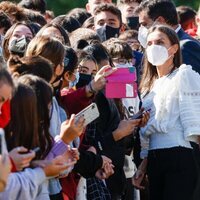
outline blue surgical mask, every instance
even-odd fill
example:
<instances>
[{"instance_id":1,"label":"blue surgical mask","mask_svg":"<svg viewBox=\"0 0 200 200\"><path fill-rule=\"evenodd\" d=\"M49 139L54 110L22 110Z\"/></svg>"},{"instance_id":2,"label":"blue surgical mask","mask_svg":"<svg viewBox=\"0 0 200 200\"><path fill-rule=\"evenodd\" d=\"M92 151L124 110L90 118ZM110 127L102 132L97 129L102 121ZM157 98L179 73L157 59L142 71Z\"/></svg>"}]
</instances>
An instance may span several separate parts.
<instances>
[{"instance_id":1,"label":"blue surgical mask","mask_svg":"<svg viewBox=\"0 0 200 200\"><path fill-rule=\"evenodd\" d=\"M75 85L76 87L76 85L79 81L80 76L79 72L77 72L74 74L76 78L75 79L74 81L69 81L69 88L73 88Z\"/></svg>"}]
</instances>

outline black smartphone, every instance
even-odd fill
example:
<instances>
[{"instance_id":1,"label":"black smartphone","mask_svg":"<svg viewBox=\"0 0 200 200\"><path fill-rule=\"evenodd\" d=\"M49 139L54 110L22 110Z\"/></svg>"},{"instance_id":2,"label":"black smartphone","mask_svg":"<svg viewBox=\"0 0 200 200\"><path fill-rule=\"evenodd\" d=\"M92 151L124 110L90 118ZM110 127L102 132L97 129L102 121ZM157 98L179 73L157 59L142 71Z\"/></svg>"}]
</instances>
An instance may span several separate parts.
<instances>
[{"instance_id":1,"label":"black smartphone","mask_svg":"<svg viewBox=\"0 0 200 200\"><path fill-rule=\"evenodd\" d=\"M131 119L141 119L144 113L152 110L150 108L143 111L140 111L132 116Z\"/></svg>"},{"instance_id":2,"label":"black smartphone","mask_svg":"<svg viewBox=\"0 0 200 200\"><path fill-rule=\"evenodd\" d=\"M40 147L37 147L31 150L34 151L36 153L40 151Z\"/></svg>"},{"instance_id":3,"label":"black smartphone","mask_svg":"<svg viewBox=\"0 0 200 200\"><path fill-rule=\"evenodd\" d=\"M36 153L40 151L40 147L37 147L31 150L34 151ZM25 151L27 152L18 152L21 154L26 154L30 153L30 150Z\"/></svg>"}]
</instances>

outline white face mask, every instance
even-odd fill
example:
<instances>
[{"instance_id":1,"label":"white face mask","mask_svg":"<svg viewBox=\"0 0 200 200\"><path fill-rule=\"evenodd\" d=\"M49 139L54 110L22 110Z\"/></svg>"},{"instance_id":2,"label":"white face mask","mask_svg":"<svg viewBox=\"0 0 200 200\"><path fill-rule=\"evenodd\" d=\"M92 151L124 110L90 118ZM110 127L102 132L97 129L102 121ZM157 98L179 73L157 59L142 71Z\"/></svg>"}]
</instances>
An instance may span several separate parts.
<instances>
[{"instance_id":1,"label":"white face mask","mask_svg":"<svg viewBox=\"0 0 200 200\"><path fill-rule=\"evenodd\" d=\"M150 63L155 66L159 66L164 64L169 58L169 56L167 48L163 46L159 45L155 45L151 44L153 45L147 47L146 52L147 54L147 58Z\"/></svg>"},{"instance_id":2,"label":"white face mask","mask_svg":"<svg viewBox=\"0 0 200 200\"><path fill-rule=\"evenodd\" d=\"M130 63L125 63L127 64L116 64L115 66L118 68L129 68L134 66Z\"/></svg>"},{"instance_id":3,"label":"white face mask","mask_svg":"<svg viewBox=\"0 0 200 200\"><path fill-rule=\"evenodd\" d=\"M147 44L148 29L146 27L142 26L140 26L138 32L138 40L143 47L146 48Z\"/></svg>"}]
</instances>

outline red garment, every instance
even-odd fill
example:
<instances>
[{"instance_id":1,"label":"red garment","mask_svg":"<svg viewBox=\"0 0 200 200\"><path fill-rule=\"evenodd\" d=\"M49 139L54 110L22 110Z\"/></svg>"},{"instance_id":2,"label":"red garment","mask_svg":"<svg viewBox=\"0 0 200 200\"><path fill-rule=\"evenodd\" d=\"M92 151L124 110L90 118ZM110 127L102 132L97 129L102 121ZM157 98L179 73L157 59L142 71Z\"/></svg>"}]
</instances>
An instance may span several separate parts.
<instances>
[{"instance_id":1,"label":"red garment","mask_svg":"<svg viewBox=\"0 0 200 200\"><path fill-rule=\"evenodd\" d=\"M67 195L66 196L63 192L62 195L64 200L70 200Z\"/></svg>"},{"instance_id":2,"label":"red garment","mask_svg":"<svg viewBox=\"0 0 200 200\"><path fill-rule=\"evenodd\" d=\"M0 128L5 128L9 122L10 120L10 100L7 100L2 106L1 110L0 119Z\"/></svg>"},{"instance_id":3,"label":"red garment","mask_svg":"<svg viewBox=\"0 0 200 200\"><path fill-rule=\"evenodd\" d=\"M61 101L62 105L66 112L69 116L74 113L75 114L76 114L86 107L92 102L93 96L90 98L89 99L86 95L86 88L84 87L80 88L76 89L78 90L70 89L65 89L61 90Z\"/></svg>"},{"instance_id":4,"label":"red garment","mask_svg":"<svg viewBox=\"0 0 200 200\"><path fill-rule=\"evenodd\" d=\"M68 200L74 200L76 196L76 192L77 186L80 178L81 177L76 174L72 172L73 173L71 173L65 178L60 179L61 187L62 185L62 190L64 198L64 200L70 199Z\"/></svg>"},{"instance_id":5,"label":"red garment","mask_svg":"<svg viewBox=\"0 0 200 200\"><path fill-rule=\"evenodd\" d=\"M0 128L5 128L8 124L10 120L10 100L8 100L2 105L1 109L0 120ZM15 166L14 162L10 156L11 168L11 172L17 172L16 166Z\"/></svg>"},{"instance_id":6,"label":"red garment","mask_svg":"<svg viewBox=\"0 0 200 200\"><path fill-rule=\"evenodd\" d=\"M188 29L184 31L192 37L196 37L197 36L196 31L197 33L197 28L192 28L194 29Z\"/></svg>"},{"instance_id":7,"label":"red garment","mask_svg":"<svg viewBox=\"0 0 200 200\"><path fill-rule=\"evenodd\" d=\"M15 166L14 162L10 156L11 168L11 172L17 172L16 166Z\"/></svg>"}]
</instances>

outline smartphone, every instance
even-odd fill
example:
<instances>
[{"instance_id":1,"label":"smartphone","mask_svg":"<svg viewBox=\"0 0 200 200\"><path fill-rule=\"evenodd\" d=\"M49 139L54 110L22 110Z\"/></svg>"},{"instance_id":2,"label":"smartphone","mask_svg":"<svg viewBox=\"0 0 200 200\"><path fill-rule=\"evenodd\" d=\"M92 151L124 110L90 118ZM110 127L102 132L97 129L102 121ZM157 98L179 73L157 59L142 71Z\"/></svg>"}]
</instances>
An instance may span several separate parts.
<instances>
[{"instance_id":1,"label":"smartphone","mask_svg":"<svg viewBox=\"0 0 200 200\"><path fill-rule=\"evenodd\" d=\"M141 119L144 113L147 112L151 111L150 107L149 109L145 109L144 111L140 111L135 114L130 118L132 119Z\"/></svg>"},{"instance_id":2,"label":"smartphone","mask_svg":"<svg viewBox=\"0 0 200 200\"><path fill-rule=\"evenodd\" d=\"M5 139L5 136L4 129L0 128L0 153L2 156L8 154L7 147Z\"/></svg>"},{"instance_id":3,"label":"smartphone","mask_svg":"<svg viewBox=\"0 0 200 200\"><path fill-rule=\"evenodd\" d=\"M84 126L86 126L93 121L98 118L100 114L99 113L96 103L93 103L91 104L83 110L77 114L76 115L75 117L76 121L82 116L84 116L85 122L84 121Z\"/></svg>"},{"instance_id":4,"label":"smartphone","mask_svg":"<svg viewBox=\"0 0 200 200\"><path fill-rule=\"evenodd\" d=\"M40 151L40 147L37 147L31 150L34 151L36 153ZM18 152L21 154L27 154L31 152L32 151L28 150L25 152Z\"/></svg>"},{"instance_id":5,"label":"smartphone","mask_svg":"<svg viewBox=\"0 0 200 200\"><path fill-rule=\"evenodd\" d=\"M40 151L40 147L37 147L31 150L34 151L36 153Z\"/></svg>"}]
</instances>

